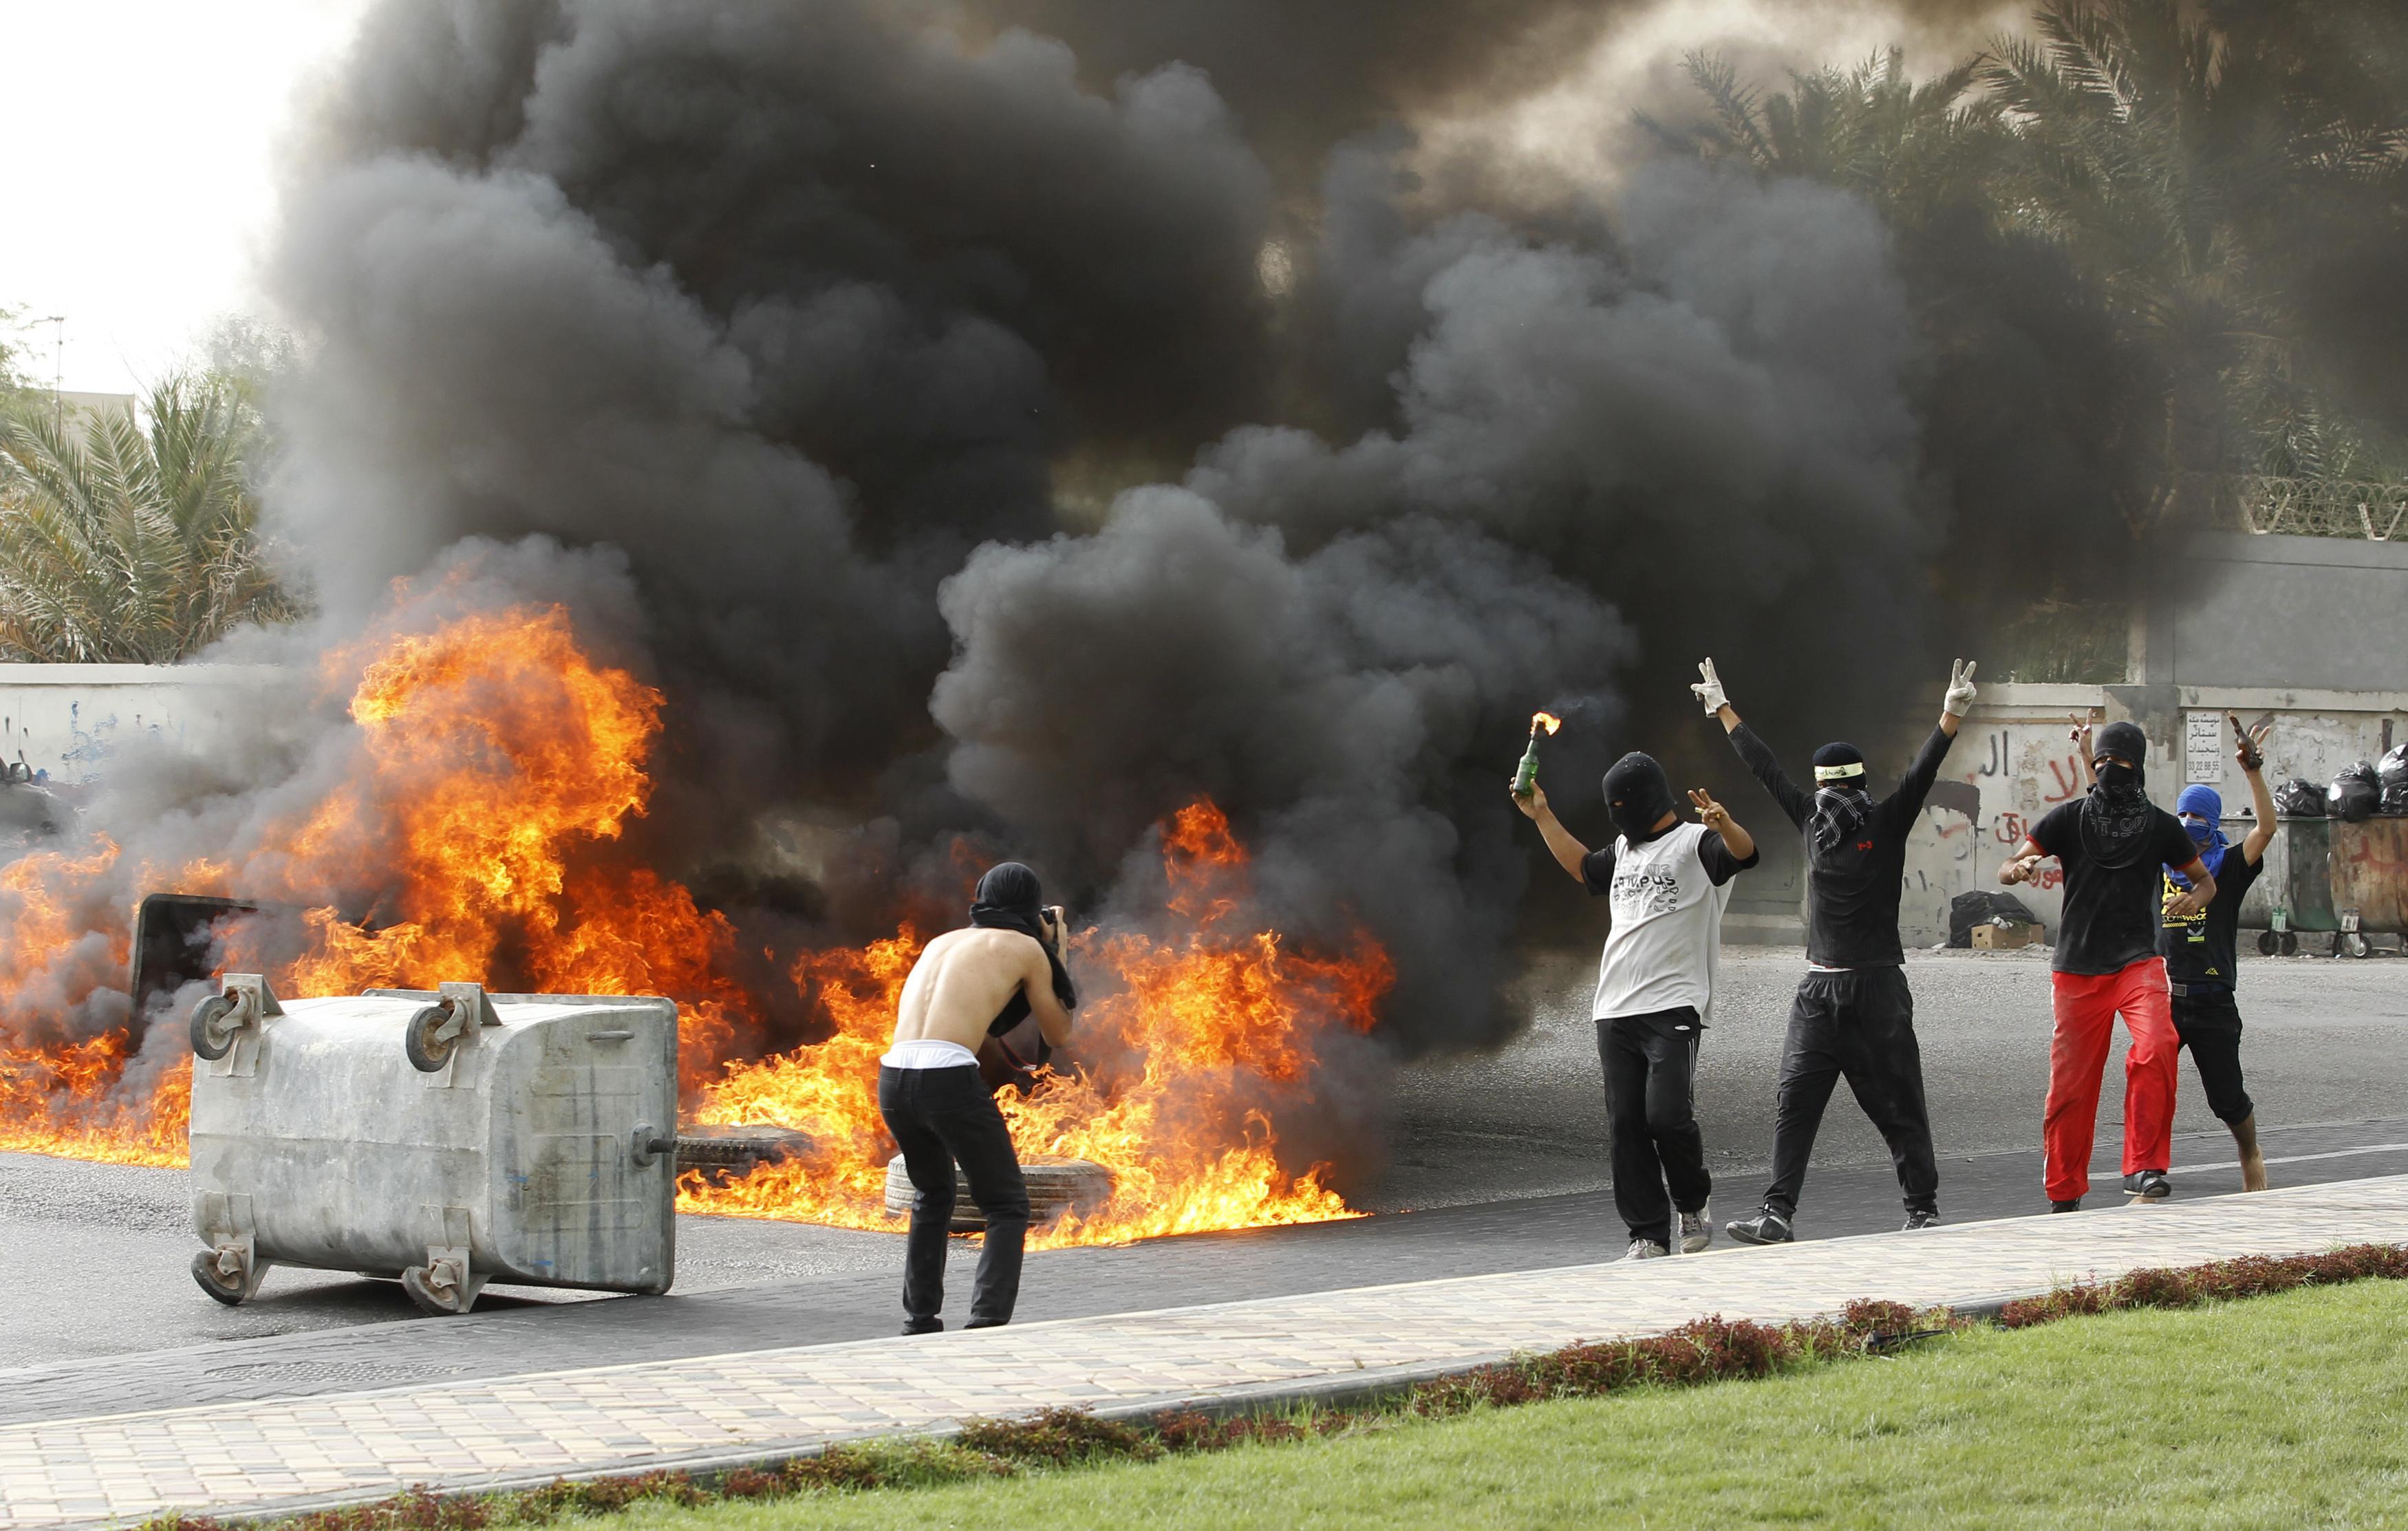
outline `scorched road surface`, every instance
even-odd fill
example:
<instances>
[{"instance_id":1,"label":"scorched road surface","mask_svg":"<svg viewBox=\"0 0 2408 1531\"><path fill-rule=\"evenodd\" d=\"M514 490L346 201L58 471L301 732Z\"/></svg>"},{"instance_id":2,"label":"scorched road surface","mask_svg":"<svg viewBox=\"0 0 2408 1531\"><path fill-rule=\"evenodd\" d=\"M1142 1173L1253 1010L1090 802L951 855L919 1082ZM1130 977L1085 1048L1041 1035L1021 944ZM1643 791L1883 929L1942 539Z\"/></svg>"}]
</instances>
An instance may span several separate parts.
<instances>
[{"instance_id":1,"label":"scorched road surface","mask_svg":"<svg viewBox=\"0 0 2408 1531\"><path fill-rule=\"evenodd\" d=\"M876 1336L896 1327L900 1244L892 1235L723 1219L681 1220L678 1294L660 1299L602 1299L494 1289L469 1318L422 1322L394 1286L337 1274L275 1269L254 1304L226 1310L193 1286L182 1173L0 1155L0 1283L11 1295L0 1330L0 1421L377 1386ZM1382 1202L1424 1209L1349 1222L1032 1255L1020 1315L1037 1320L1590 1261L1616 1254L1624 1238L1603 1187L1602 1119L1583 972L1567 966L1536 986L1533 1031L1498 1055L1409 1069L1397 1083L1396 1169ZM2277 1185L2408 1171L2408 964L2302 962L2252 964L2245 1052ZM1942 1165L1942 1215L1954 1220L2038 1211L2037 1127L2046 1023L2045 965L2021 954L1911 958ZM1796 952L1732 952L1726 1008L1707 1039L1699 1102L1717 1165L1717 1217L1741 1213L1760 1191L1781 1019L1799 962ZM1881 1145L1843 1091L1835 1099L1801 1210L1801 1237L1831 1237L1895 1226L1897 1194ZM2207 1114L2186 1064L2174 1180L2184 1197L2237 1187L2229 1139ZM2112 1061L2096 1175L2112 1185L2121 1066ZM962 1247L952 1286L965 1300L971 1248Z\"/></svg>"}]
</instances>

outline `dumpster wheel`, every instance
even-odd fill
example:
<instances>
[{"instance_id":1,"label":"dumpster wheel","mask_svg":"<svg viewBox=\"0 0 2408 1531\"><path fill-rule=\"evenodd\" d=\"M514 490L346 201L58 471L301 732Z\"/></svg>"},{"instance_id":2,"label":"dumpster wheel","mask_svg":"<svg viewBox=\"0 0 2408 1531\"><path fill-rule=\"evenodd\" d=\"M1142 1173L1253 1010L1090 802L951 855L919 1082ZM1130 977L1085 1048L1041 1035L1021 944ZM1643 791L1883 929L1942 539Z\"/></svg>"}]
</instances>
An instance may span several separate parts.
<instances>
[{"instance_id":1,"label":"dumpster wheel","mask_svg":"<svg viewBox=\"0 0 2408 1531\"><path fill-rule=\"evenodd\" d=\"M228 1307L239 1306L255 1293L258 1282L246 1259L239 1250L230 1246L198 1252L192 1257L191 1269L197 1284L212 1298Z\"/></svg>"},{"instance_id":2,"label":"dumpster wheel","mask_svg":"<svg viewBox=\"0 0 2408 1531\"><path fill-rule=\"evenodd\" d=\"M206 1062L223 1059L235 1045L240 1026L225 1026L226 1020L236 1009L232 1000L223 994L213 994L205 997L194 1006L190 1017L190 1040L193 1052Z\"/></svg>"},{"instance_id":3,"label":"dumpster wheel","mask_svg":"<svg viewBox=\"0 0 2408 1531\"><path fill-rule=\"evenodd\" d=\"M484 1277L466 1272L463 1256L432 1259L429 1265L408 1266L399 1273L400 1284L419 1309L432 1316L449 1316L469 1312L485 1283Z\"/></svg>"},{"instance_id":4,"label":"dumpster wheel","mask_svg":"<svg viewBox=\"0 0 2408 1531\"><path fill-rule=\"evenodd\" d=\"M2299 944L2297 932L2286 930L2280 935L2280 953L2285 956L2298 955Z\"/></svg>"},{"instance_id":5,"label":"dumpster wheel","mask_svg":"<svg viewBox=\"0 0 2408 1531\"><path fill-rule=\"evenodd\" d=\"M452 1037L438 1037L437 1033L452 1018L452 1009L448 1004L437 1004L423 1008L410 1017L405 1030L405 1050L411 1065L422 1073L440 1072L450 1061L460 1038L456 1029Z\"/></svg>"}]
</instances>

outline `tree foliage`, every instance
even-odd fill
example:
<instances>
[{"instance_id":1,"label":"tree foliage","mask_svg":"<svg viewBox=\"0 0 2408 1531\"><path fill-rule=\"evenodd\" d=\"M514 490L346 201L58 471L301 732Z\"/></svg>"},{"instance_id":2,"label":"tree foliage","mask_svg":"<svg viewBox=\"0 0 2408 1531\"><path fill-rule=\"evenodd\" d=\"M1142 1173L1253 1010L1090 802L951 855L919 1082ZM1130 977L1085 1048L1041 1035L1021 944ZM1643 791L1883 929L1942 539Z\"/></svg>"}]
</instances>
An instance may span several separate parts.
<instances>
[{"instance_id":1,"label":"tree foliage","mask_svg":"<svg viewBox=\"0 0 2408 1531\"><path fill-rule=\"evenodd\" d=\"M22 401L31 391L31 381L24 372L27 350L23 337L23 313L18 308L0 306L0 407Z\"/></svg>"},{"instance_id":2,"label":"tree foliage","mask_svg":"<svg viewBox=\"0 0 2408 1531\"><path fill-rule=\"evenodd\" d=\"M1918 218L1946 202L1955 189L1984 166L2000 165L2011 142L1995 104L1971 93L1983 60L1972 59L1936 78L1917 83L1905 74L1902 51L1895 48L1854 66L1791 72L1789 90L1769 94L1742 81L1727 58L1696 50L1684 57L1687 75L1707 102L1712 115L1704 122L1677 127L1642 115L1641 122L1664 143L1713 161L1742 164L1767 177L1804 177L1849 187L1875 200L1892 219Z\"/></svg>"},{"instance_id":3,"label":"tree foliage","mask_svg":"<svg viewBox=\"0 0 2408 1531\"><path fill-rule=\"evenodd\" d=\"M2408 7L2360 0L2051 0L2033 12L2030 28L1926 81L1909 79L1896 51L1852 68L1792 73L1787 90L1769 94L1744 86L1725 60L1695 54L1687 67L1708 110L1704 123L1656 132L1684 150L1770 176L1806 176L1859 190L1885 211L1944 375L1953 347L1987 348L1985 365L2014 353L2000 339L2085 330L2082 365L2056 375L2081 400L2084 447L2111 511L2135 535L2201 516L2229 474L2396 476L2408 393L2397 380L2399 346L2408 317L2395 269L2408 214ZM2043 302L2002 311L2000 280L2020 280L2038 300L2053 260L2066 283Z\"/></svg>"},{"instance_id":4,"label":"tree foliage","mask_svg":"<svg viewBox=\"0 0 2408 1531\"><path fill-rule=\"evenodd\" d=\"M232 384L212 375L173 377L149 393L139 415L122 408L67 420L46 408L14 408L0 411L0 655L17 661L169 663L187 657L244 623L289 621L299 609L268 564L258 529L258 504L246 476L246 458L257 437L258 421Z\"/></svg>"}]
</instances>

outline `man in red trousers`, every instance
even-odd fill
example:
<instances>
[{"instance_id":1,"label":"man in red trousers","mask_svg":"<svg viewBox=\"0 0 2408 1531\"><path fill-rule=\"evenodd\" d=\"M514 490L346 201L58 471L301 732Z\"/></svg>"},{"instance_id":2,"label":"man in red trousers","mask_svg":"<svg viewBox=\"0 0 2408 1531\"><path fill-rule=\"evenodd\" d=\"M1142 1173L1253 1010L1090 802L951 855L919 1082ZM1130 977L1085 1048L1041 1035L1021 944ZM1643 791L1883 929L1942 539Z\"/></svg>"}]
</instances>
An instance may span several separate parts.
<instances>
[{"instance_id":1,"label":"man in red trousers","mask_svg":"<svg viewBox=\"0 0 2408 1531\"><path fill-rule=\"evenodd\" d=\"M2057 856L2066 876L2063 909L2052 963L2054 1024L2044 1122L2045 1187L2053 1211L2076 1211L2086 1191L2098 1102L2115 1018L2120 1012L2132 1039L2127 1061L2123 1190L2134 1200L2156 1201L2171 1195L2168 1180L2180 1038L2172 1023L2166 962L2157 953L2163 866L2179 868L2190 886L2163 908L2165 917L2186 921L2214 901L2216 886L2180 820L2150 803L2144 794L2145 737L2136 724L2120 721L2099 731L2094 748L2095 783L2085 796L2059 806L2041 820L1999 872L2001 884L2028 881L2041 860Z\"/></svg>"}]
</instances>

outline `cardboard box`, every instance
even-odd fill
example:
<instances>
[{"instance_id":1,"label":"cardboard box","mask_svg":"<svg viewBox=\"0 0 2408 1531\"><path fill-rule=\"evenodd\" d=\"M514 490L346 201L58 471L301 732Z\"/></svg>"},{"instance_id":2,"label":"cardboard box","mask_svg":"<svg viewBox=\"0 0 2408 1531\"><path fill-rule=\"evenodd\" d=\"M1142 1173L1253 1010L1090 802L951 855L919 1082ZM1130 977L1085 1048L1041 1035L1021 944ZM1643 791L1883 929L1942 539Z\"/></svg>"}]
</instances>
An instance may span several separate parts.
<instances>
[{"instance_id":1,"label":"cardboard box","mask_svg":"<svg viewBox=\"0 0 2408 1531\"><path fill-rule=\"evenodd\" d=\"M1985 923L1973 926L1970 933L1971 946L1976 950L1996 951L2016 950L2034 944L2041 939L2042 927L2036 924L2006 924Z\"/></svg>"}]
</instances>

